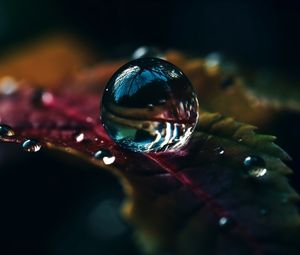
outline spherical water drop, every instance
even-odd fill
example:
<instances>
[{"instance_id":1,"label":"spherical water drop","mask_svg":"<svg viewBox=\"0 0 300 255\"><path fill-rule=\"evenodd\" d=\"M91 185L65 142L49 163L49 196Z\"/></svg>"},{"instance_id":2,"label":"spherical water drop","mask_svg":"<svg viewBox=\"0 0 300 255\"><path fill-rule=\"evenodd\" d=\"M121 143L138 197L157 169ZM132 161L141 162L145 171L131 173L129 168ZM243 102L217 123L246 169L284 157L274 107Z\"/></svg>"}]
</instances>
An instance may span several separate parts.
<instances>
[{"instance_id":1,"label":"spherical water drop","mask_svg":"<svg viewBox=\"0 0 300 255\"><path fill-rule=\"evenodd\" d=\"M234 223L230 218L226 217L221 217L218 222L219 227L223 230L228 230L232 228L232 226L233 228L235 224Z\"/></svg>"},{"instance_id":2,"label":"spherical water drop","mask_svg":"<svg viewBox=\"0 0 300 255\"><path fill-rule=\"evenodd\" d=\"M221 226L225 225L228 221L229 220L225 217L223 217L219 219L219 225Z\"/></svg>"},{"instance_id":3,"label":"spherical water drop","mask_svg":"<svg viewBox=\"0 0 300 255\"><path fill-rule=\"evenodd\" d=\"M225 150L221 147L217 147L217 149L216 147L214 151L220 156L223 156L225 154Z\"/></svg>"},{"instance_id":4,"label":"spherical water drop","mask_svg":"<svg viewBox=\"0 0 300 255\"><path fill-rule=\"evenodd\" d=\"M252 155L253 156L248 156L245 158L243 163L250 176L255 177L260 177L264 176L267 172L266 165L264 159L258 156Z\"/></svg>"},{"instance_id":5,"label":"spherical water drop","mask_svg":"<svg viewBox=\"0 0 300 255\"><path fill-rule=\"evenodd\" d=\"M179 149L187 143L191 136L198 120L198 104L196 95L193 90L192 86L186 76L176 67L170 63L160 59L152 58L143 58L129 62L118 70L113 76L108 84L102 99L102 112L101 117L103 125L110 136L114 141L124 148L136 151L148 152L153 151L162 151Z\"/></svg>"},{"instance_id":6,"label":"spherical water drop","mask_svg":"<svg viewBox=\"0 0 300 255\"><path fill-rule=\"evenodd\" d=\"M109 165L114 163L115 159L115 155L114 157L108 150L101 150L97 151L94 155L95 159L102 160L105 165Z\"/></svg>"},{"instance_id":7,"label":"spherical water drop","mask_svg":"<svg viewBox=\"0 0 300 255\"><path fill-rule=\"evenodd\" d=\"M11 138L15 135L15 133L11 127L7 125L4 124L0 124L0 140L6 141L4 140Z\"/></svg>"},{"instance_id":8,"label":"spherical water drop","mask_svg":"<svg viewBox=\"0 0 300 255\"><path fill-rule=\"evenodd\" d=\"M163 59L164 58L162 52L158 49L154 47L142 46L138 48L137 48L132 55L132 59L136 59L150 57L154 57Z\"/></svg>"},{"instance_id":9,"label":"spherical water drop","mask_svg":"<svg viewBox=\"0 0 300 255\"><path fill-rule=\"evenodd\" d=\"M38 152L41 148L42 147L40 143L37 140L33 139L28 139L24 141L22 145L23 149L27 152Z\"/></svg>"}]
</instances>

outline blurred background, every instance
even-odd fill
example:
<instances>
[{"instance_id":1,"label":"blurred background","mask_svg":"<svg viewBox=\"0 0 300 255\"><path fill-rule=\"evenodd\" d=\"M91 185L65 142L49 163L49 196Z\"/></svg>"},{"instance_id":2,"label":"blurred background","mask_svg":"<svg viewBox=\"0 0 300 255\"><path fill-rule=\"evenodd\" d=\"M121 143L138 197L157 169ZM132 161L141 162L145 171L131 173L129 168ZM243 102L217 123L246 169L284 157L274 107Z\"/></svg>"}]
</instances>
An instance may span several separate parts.
<instances>
[{"instance_id":1,"label":"blurred background","mask_svg":"<svg viewBox=\"0 0 300 255\"><path fill-rule=\"evenodd\" d=\"M130 56L135 49L143 44L157 47L162 50L177 49L189 54L204 56L212 52L220 52L250 69L261 70L270 70L282 73L286 80L299 82L300 33L300 2L296 1L221 0L177 1L173 0L159 1L108 1L92 0L78 1L56 0L30 0L26 1L14 0L0 0L0 75L4 75L11 69L21 78L25 69L35 70L36 65L23 49L30 49L30 45L39 40L44 40L44 45L53 45L53 51L67 56L68 61L77 64L92 65L101 59L117 59ZM126 254L138 254L132 235L132 229L121 218L119 212L123 197L122 189L115 178L110 174L72 160L62 160L56 155L41 153L30 155L24 153L18 146L0 144L0 199L1 203L0 218L0 254L40 254L63 255ZM58 63L52 70L59 72L63 63ZM38 63L48 69L47 63ZM60 48L61 43L70 47ZM52 59L45 57L46 62ZM36 82L44 82L37 78ZM19 60L21 55L24 62ZM44 70L36 69L39 73Z\"/></svg>"},{"instance_id":2,"label":"blurred background","mask_svg":"<svg viewBox=\"0 0 300 255\"><path fill-rule=\"evenodd\" d=\"M42 1L34 0L25 1L13 0L0 0L0 40L1 52L5 53L11 47L29 40L35 37L55 31L66 31L78 35L95 50L100 54L110 57L119 57L142 45L151 45L166 49L175 48L195 53L204 54L214 51L219 51L240 61L256 67L278 67L290 70L298 70L299 64L299 51L300 37L299 33L300 15L300 2L291 0L283 1L277 0L253 1L224 0L178 1L174 0L158 1L119 1L115 0L105 1L96 0L74 1L70 2L65 0L55 1L46 0Z\"/></svg>"}]
</instances>

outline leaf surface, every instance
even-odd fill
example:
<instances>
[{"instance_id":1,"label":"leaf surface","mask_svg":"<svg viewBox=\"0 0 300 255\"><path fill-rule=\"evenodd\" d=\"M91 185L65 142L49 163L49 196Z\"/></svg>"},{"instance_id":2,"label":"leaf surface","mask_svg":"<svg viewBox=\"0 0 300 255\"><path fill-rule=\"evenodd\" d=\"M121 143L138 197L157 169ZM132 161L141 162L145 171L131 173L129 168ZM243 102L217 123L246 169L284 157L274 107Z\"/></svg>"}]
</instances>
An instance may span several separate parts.
<instances>
[{"instance_id":1,"label":"leaf surface","mask_svg":"<svg viewBox=\"0 0 300 255\"><path fill-rule=\"evenodd\" d=\"M13 128L15 136L2 137L2 141L21 143L30 138L39 141L43 148L57 149L73 155L82 157L104 169L110 170L120 178L128 198L124 208L124 215L136 228L137 238L145 251L151 254L230 254L297 254L299 247L299 216L296 204L300 198L290 186L285 175L292 171L282 162L290 157L281 149L273 143L275 137L255 134L253 126L240 123L219 114L200 112L200 121L191 141L186 147L179 151L153 154L134 153L120 148L107 136L99 120L99 105L104 83L95 84L95 79L73 80L69 86L56 91L44 91L29 85L19 85L23 88L9 95L0 95L0 122ZM265 175L258 177L251 175L243 165L244 159L251 155L260 156L265 162ZM115 158L113 164L106 165L103 161L93 157L98 150L108 150ZM99 91L95 93L96 84Z\"/></svg>"}]
</instances>

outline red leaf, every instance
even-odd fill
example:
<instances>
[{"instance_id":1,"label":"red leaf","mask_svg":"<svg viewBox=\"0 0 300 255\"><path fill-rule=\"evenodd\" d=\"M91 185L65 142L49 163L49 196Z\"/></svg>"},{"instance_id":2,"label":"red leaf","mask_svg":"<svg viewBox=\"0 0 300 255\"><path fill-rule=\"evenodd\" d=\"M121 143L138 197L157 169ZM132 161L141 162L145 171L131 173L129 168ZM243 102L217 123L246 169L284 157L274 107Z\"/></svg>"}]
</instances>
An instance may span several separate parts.
<instances>
[{"instance_id":1,"label":"red leaf","mask_svg":"<svg viewBox=\"0 0 300 255\"><path fill-rule=\"evenodd\" d=\"M95 79L87 83L81 82L75 86L71 85L59 91L41 91L28 86L11 95L1 95L0 100L0 122L13 128L16 136L2 137L5 141L22 143L27 139L37 139L43 147L60 149L72 154L79 154L95 164L114 170L126 181L125 188L133 203L126 206L127 217L138 226L140 237L149 250L157 255L157 250L166 250L182 254L263 254L293 254L297 247L295 239L299 234L298 228L299 216L293 201L299 197L290 186L284 176L290 170L279 160L289 158L281 149L273 144L274 137L255 135L252 126L242 124L216 114L201 113L200 125L189 145L176 153L143 154L130 152L119 147L108 137L100 122L99 113L100 100L104 84L99 82L99 92L95 93L91 89L95 84ZM265 160L268 173L259 180L248 175L242 168L243 159L252 154L258 155ZM105 166L105 162L94 157L95 152L108 149L115 158L113 165ZM262 217L261 211L266 209L272 211L272 215ZM281 200L283 195L287 196L289 202L283 208ZM220 149L225 151L220 155ZM224 232L224 226L229 229ZM275 221L280 218L280 222Z\"/></svg>"}]
</instances>

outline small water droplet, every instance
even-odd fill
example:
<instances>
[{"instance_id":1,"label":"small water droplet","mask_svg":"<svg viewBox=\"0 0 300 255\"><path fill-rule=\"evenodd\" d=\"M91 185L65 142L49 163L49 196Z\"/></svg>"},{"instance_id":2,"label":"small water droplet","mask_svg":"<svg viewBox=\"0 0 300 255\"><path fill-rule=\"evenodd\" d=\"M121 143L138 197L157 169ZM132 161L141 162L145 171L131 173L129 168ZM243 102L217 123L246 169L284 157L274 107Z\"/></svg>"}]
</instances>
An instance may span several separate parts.
<instances>
[{"instance_id":1,"label":"small water droplet","mask_svg":"<svg viewBox=\"0 0 300 255\"><path fill-rule=\"evenodd\" d=\"M77 141L78 143L83 141L85 137L84 133L77 133L75 136L76 143Z\"/></svg>"},{"instance_id":2,"label":"small water droplet","mask_svg":"<svg viewBox=\"0 0 300 255\"><path fill-rule=\"evenodd\" d=\"M11 95L16 92L18 88L18 84L16 80L12 77L8 76L5 76L0 79L0 94L7 95Z\"/></svg>"},{"instance_id":3,"label":"small water droplet","mask_svg":"<svg viewBox=\"0 0 300 255\"><path fill-rule=\"evenodd\" d=\"M234 226L234 222L230 219L231 218L225 217L224 216L220 218L218 222L219 227L223 230L228 230Z\"/></svg>"},{"instance_id":4,"label":"small water droplet","mask_svg":"<svg viewBox=\"0 0 300 255\"><path fill-rule=\"evenodd\" d=\"M146 46L142 46L138 48L137 48L132 55L132 59L136 59L150 57L154 57L164 59L164 57L161 51L158 49L154 47Z\"/></svg>"},{"instance_id":5,"label":"small water droplet","mask_svg":"<svg viewBox=\"0 0 300 255\"><path fill-rule=\"evenodd\" d=\"M0 124L0 140L6 140L8 138L12 138L15 134L14 130L9 126L4 124Z\"/></svg>"},{"instance_id":6,"label":"small water droplet","mask_svg":"<svg viewBox=\"0 0 300 255\"><path fill-rule=\"evenodd\" d=\"M220 155L220 156L225 154L225 150L221 147L217 147L214 151L219 155Z\"/></svg>"},{"instance_id":7,"label":"small water droplet","mask_svg":"<svg viewBox=\"0 0 300 255\"><path fill-rule=\"evenodd\" d=\"M104 94L102 100L101 119L105 129L111 138L118 144L124 148L135 151L155 152L179 149L187 144L196 126L198 119L198 103L196 95L191 84L187 78L177 67L166 61L155 58L143 58L129 62L117 71L107 85L107 90Z\"/></svg>"},{"instance_id":8,"label":"small water droplet","mask_svg":"<svg viewBox=\"0 0 300 255\"><path fill-rule=\"evenodd\" d=\"M95 158L99 160L102 160L105 165L109 165L114 163L115 159L115 156L114 156L107 150L104 149L102 150L97 151L94 155Z\"/></svg>"},{"instance_id":9,"label":"small water droplet","mask_svg":"<svg viewBox=\"0 0 300 255\"><path fill-rule=\"evenodd\" d=\"M149 104L148 103L147 108L152 111L154 109L154 105L153 104Z\"/></svg>"},{"instance_id":10,"label":"small water droplet","mask_svg":"<svg viewBox=\"0 0 300 255\"><path fill-rule=\"evenodd\" d=\"M245 158L243 163L250 176L255 177L260 177L264 176L267 172L266 165L264 159L258 156L252 155L253 156L248 156Z\"/></svg>"},{"instance_id":11,"label":"small water droplet","mask_svg":"<svg viewBox=\"0 0 300 255\"><path fill-rule=\"evenodd\" d=\"M41 148L42 147L40 143L37 140L33 139L28 139L24 141L22 145L23 149L27 152L38 152Z\"/></svg>"}]
</instances>

